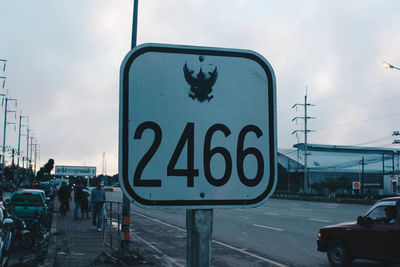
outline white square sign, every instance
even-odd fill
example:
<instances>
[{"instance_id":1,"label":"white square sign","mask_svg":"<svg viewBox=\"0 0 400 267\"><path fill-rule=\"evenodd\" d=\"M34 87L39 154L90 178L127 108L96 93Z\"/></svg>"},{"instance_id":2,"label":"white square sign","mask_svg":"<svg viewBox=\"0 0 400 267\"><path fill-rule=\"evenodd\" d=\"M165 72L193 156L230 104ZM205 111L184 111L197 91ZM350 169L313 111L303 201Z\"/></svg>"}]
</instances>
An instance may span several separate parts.
<instances>
[{"instance_id":1,"label":"white square sign","mask_svg":"<svg viewBox=\"0 0 400 267\"><path fill-rule=\"evenodd\" d=\"M154 44L143 44L130 51L122 62L120 79L120 116L119 169L120 183L125 194L139 206L159 208L165 207L204 208L227 207L252 207L260 204L272 194L276 185L276 121L275 78L272 68L264 58L255 52L245 50Z\"/></svg>"}]
</instances>

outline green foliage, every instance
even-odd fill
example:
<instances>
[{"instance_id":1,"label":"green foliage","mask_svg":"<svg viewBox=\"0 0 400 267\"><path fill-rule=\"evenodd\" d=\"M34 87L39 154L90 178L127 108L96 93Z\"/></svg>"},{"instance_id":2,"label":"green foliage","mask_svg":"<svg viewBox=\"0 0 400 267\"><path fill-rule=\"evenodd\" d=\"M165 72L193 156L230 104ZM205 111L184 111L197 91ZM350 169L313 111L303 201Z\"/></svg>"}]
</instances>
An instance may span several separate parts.
<instances>
[{"instance_id":1,"label":"green foliage","mask_svg":"<svg viewBox=\"0 0 400 267\"><path fill-rule=\"evenodd\" d=\"M54 167L54 161L53 159L49 159L47 163L42 167L40 169L37 173L37 179L41 181L47 181L51 179L51 175L50 174Z\"/></svg>"},{"instance_id":2,"label":"green foliage","mask_svg":"<svg viewBox=\"0 0 400 267\"><path fill-rule=\"evenodd\" d=\"M314 188L320 193L322 193L325 188L328 189L329 193L334 193L339 189L343 189L349 191L351 190L352 186L351 182L347 177L343 176L340 177L336 179L334 178L326 178L322 181L313 185Z\"/></svg>"}]
</instances>

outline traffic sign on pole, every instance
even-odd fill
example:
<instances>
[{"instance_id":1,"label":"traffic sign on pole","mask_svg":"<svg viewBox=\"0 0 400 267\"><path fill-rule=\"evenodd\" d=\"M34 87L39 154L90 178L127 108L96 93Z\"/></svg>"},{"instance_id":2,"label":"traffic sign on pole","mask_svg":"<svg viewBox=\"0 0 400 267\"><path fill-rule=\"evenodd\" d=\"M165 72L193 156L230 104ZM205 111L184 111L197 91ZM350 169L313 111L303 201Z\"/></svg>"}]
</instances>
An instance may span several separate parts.
<instances>
[{"instance_id":1,"label":"traffic sign on pole","mask_svg":"<svg viewBox=\"0 0 400 267\"><path fill-rule=\"evenodd\" d=\"M156 44L143 44L130 51L122 63L120 81L120 122L119 163L120 183L125 194L139 206L156 208L167 207L201 208L230 207L252 207L260 204L272 194L276 184L276 106L275 77L271 66L262 56L252 51L246 50Z\"/></svg>"}]
</instances>

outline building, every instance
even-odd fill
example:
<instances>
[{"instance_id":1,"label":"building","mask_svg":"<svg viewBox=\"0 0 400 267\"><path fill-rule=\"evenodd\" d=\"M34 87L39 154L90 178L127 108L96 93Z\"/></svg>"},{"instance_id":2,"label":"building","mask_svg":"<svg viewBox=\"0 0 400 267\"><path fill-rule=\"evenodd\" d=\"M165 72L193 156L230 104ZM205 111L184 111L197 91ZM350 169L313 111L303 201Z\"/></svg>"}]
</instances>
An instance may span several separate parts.
<instances>
[{"instance_id":1,"label":"building","mask_svg":"<svg viewBox=\"0 0 400 267\"><path fill-rule=\"evenodd\" d=\"M395 179L396 195L399 191L399 159L400 149L371 147L349 146L323 145L319 144L307 144L308 182L313 194L321 191L320 186L322 182L330 180L343 181L348 181L348 185L352 185L352 182L360 182L363 193L386 194L390 191L387 187L391 184L392 188ZM302 192L304 187L304 143L293 145L294 149L278 149L278 184L276 190L294 192ZM341 190L352 192L352 187L345 190Z\"/></svg>"}]
</instances>

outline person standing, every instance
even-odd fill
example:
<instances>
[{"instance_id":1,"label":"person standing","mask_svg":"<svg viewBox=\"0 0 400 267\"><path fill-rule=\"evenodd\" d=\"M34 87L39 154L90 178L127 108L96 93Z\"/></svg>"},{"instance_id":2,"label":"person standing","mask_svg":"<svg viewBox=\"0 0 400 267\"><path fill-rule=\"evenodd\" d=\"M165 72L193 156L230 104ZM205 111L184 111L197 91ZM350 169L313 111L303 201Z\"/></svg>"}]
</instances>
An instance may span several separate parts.
<instances>
[{"instance_id":1,"label":"person standing","mask_svg":"<svg viewBox=\"0 0 400 267\"><path fill-rule=\"evenodd\" d=\"M75 207L74 212L74 219L79 219L79 215L78 215L81 204L83 198L84 192L83 194L82 188L80 184L80 180L77 180L76 182L76 186L74 196Z\"/></svg>"},{"instance_id":2,"label":"person standing","mask_svg":"<svg viewBox=\"0 0 400 267\"><path fill-rule=\"evenodd\" d=\"M65 216L67 212L67 205L71 198L69 189L68 188L66 184L66 182L62 182L62 184L59 190L58 191L58 197L60 204L60 211L61 215Z\"/></svg>"},{"instance_id":3,"label":"person standing","mask_svg":"<svg viewBox=\"0 0 400 267\"><path fill-rule=\"evenodd\" d=\"M82 218L85 218L85 213L87 219L90 219L89 214L89 199L88 201L89 193L89 189L87 187L83 187L85 188L82 188L83 194L81 204L81 212Z\"/></svg>"},{"instance_id":4,"label":"person standing","mask_svg":"<svg viewBox=\"0 0 400 267\"><path fill-rule=\"evenodd\" d=\"M101 231L103 215L103 207L104 203L106 200L105 191L101 184L101 180L97 180L95 189L94 187L91 192L90 203L92 211L92 224L97 227L97 231Z\"/></svg>"}]
</instances>

